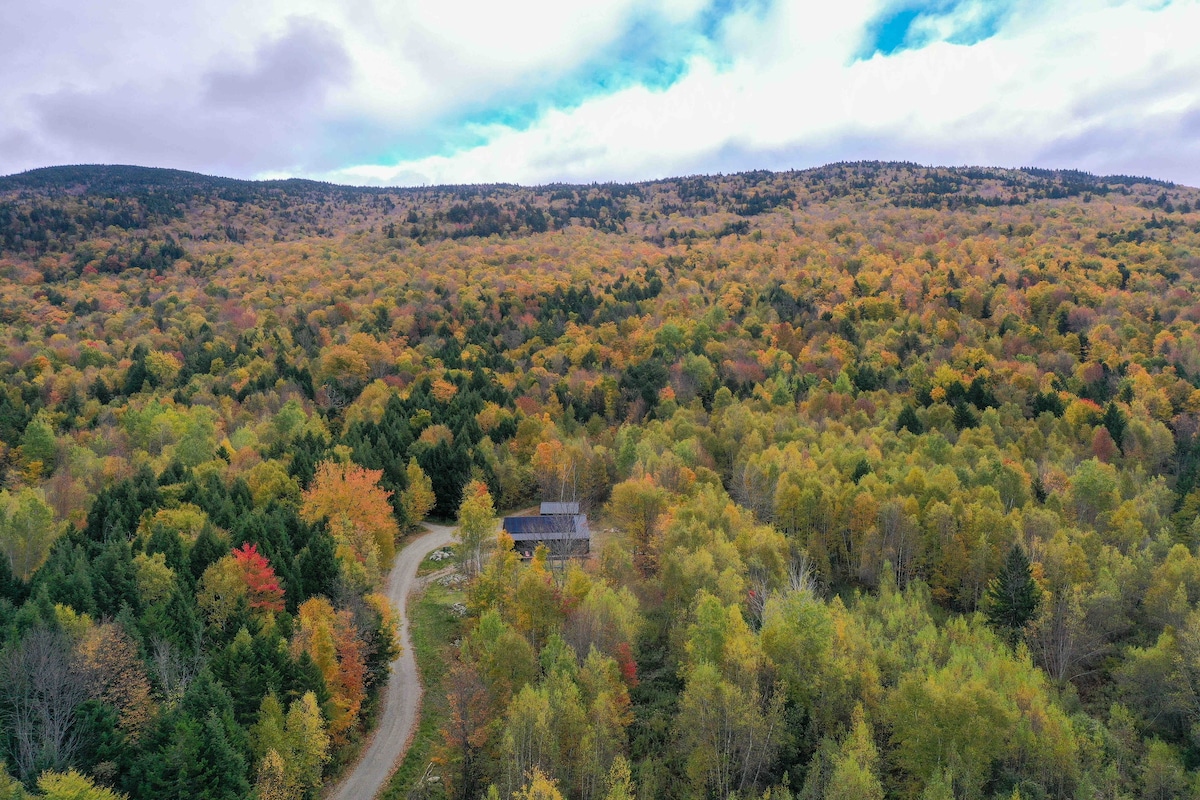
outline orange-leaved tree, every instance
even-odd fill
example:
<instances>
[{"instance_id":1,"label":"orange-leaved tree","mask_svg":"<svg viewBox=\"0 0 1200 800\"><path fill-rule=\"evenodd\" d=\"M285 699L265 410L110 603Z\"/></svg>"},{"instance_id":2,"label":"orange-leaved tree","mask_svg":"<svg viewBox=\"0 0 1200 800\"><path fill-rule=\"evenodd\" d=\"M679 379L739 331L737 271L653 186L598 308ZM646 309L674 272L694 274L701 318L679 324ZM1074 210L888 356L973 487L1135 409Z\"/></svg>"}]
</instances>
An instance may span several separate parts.
<instances>
[{"instance_id":1,"label":"orange-leaved tree","mask_svg":"<svg viewBox=\"0 0 1200 800\"><path fill-rule=\"evenodd\" d=\"M366 469L355 464L326 461L319 464L310 488L304 493L301 513L306 522L312 523L325 519L338 546L338 556L345 562L351 559L366 568L368 577L372 577L390 564L395 554L395 541L399 528L389 501L391 493L378 486L383 471Z\"/></svg>"},{"instance_id":2,"label":"orange-leaved tree","mask_svg":"<svg viewBox=\"0 0 1200 800\"><path fill-rule=\"evenodd\" d=\"M133 640L120 625L109 622L91 626L76 645L76 653L87 679L90 696L116 708L119 728L133 739L137 738L154 717L155 705L151 693L151 688L144 664Z\"/></svg>"}]
</instances>

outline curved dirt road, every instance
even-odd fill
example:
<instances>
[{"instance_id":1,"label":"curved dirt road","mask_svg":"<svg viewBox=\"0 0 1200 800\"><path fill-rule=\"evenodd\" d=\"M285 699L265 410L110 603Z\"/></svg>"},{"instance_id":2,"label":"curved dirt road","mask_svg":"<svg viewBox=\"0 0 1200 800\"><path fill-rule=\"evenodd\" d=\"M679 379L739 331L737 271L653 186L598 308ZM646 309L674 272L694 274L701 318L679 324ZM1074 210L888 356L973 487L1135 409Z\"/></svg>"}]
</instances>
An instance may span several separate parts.
<instances>
[{"instance_id":1,"label":"curved dirt road","mask_svg":"<svg viewBox=\"0 0 1200 800\"><path fill-rule=\"evenodd\" d=\"M331 800L371 800L382 788L398 765L417 722L421 701L421 686L409 635L406 608L407 597L418 583L415 573L428 552L451 544L454 528L440 525L427 525L430 531L410 541L396 557L387 584L387 595L399 613L402 653L391 665L390 677L384 695L382 712L377 726L361 759L327 797Z\"/></svg>"}]
</instances>

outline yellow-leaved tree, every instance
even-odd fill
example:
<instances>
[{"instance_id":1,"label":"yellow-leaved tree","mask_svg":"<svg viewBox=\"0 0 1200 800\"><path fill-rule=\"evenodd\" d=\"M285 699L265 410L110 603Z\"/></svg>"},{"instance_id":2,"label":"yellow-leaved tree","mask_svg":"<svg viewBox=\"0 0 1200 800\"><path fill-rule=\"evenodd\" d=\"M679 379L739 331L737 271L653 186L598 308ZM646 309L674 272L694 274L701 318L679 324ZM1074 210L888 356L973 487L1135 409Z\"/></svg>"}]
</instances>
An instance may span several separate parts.
<instances>
[{"instance_id":1,"label":"yellow-leaved tree","mask_svg":"<svg viewBox=\"0 0 1200 800\"><path fill-rule=\"evenodd\" d=\"M285 718L279 699L272 693L268 694L261 704L257 721L251 730L252 749L258 760L256 787L260 800L298 800L319 788L323 769L329 758L330 737L314 693L309 691L292 703Z\"/></svg>"},{"instance_id":2,"label":"yellow-leaved tree","mask_svg":"<svg viewBox=\"0 0 1200 800\"><path fill-rule=\"evenodd\" d=\"M306 651L322 673L333 699L333 713L329 723L329 732L334 744L343 745L350 731L357 722L365 694L366 667L362 643L351 612L347 610L336 611L326 598L318 596L305 601L298 609L298 628L292 642L293 655Z\"/></svg>"},{"instance_id":3,"label":"yellow-leaved tree","mask_svg":"<svg viewBox=\"0 0 1200 800\"><path fill-rule=\"evenodd\" d=\"M468 574L472 576L476 575L482 567L485 546L491 541L496 527L496 518L492 498L485 483L474 479L464 489L458 516L459 525L457 534L461 560Z\"/></svg>"},{"instance_id":4,"label":"yellow-leaved tree","mask_svg":"<svg viewBox=\"0 0 1200 800\"><path fill-rule=\"evenodd\" d=\"M401 494L401 506L405 513L406 523L410 529L415 528L425 518L436 503L436 497L433 490L431 479L418 464L415 458L411 458L406 469L407 487Z\"/></svg>"}]
</instances>

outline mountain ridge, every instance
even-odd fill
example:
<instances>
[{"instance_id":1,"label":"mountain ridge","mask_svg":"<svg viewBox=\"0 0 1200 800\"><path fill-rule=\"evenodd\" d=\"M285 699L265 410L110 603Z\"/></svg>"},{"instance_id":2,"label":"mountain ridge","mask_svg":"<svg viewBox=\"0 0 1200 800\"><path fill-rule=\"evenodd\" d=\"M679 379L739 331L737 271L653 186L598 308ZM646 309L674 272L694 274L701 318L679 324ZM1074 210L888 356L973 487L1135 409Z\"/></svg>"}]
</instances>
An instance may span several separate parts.
<instances>
[{"instance_id":1,"label":"mountain ridge","mask_svg":"<svg viewBox=\"0 0 1200 800\"><path fill-rule=\"evenodd\" d=\"M105 249L131 237L133 249L155 248L165 239L244 242L253 238L292 242L311 235L327 238L351 232L387 231L390 240L418 242L495 236L526 236L578 227L639 237L656 244L750 234L775 216L778 222L804 208L824 208L827 214L853 213L856 206L944 210L1011 207L1072 199L1086 204L1098 197L1118 197L1152 213L1189 212L1200 200L1200 191L1148 178L1094 175L1072 170L924 167L910 162L843 162L801 171L775 172L761 170L725 175L679 177L639 183L552 184L534 187L500 184L403 188L355 187L299 179L252 181L155 168L119 166L50 167L0 179L0 249L36 258L50 253L75 251L87 239L103 240ZM76 261L85 265L92 256L82 251Z\"/></svg>"},{"instance_id":2,"label":"mountain ridge","mask_svg":"<svg viewBox=\"0 0 1200 800\"><path fill-rule=\"evenodd\" d=\"M1120 185L1144 185L1171 188L1184 186L1172 181L1150 177L1119 174L1103 175L1071 168L923 165L914 162L868 160L837 162L796 170L746 170L742 172L680 175L641 181L596 181L588 183L551 182L543 184L489 183L461 184L440 184L429 186L377 186L346 184L295 177L279 179L244 179L180 169L118 164L87 164L46 166L0 177L0 192L23 188L44 188L53 183L98 183L102 186L121 185L144 188L152 186L175 187L208 183L214 187L313 188L354 191L374 194L401 191L431 191L481 187L523 189L577 188L603 186L648 186L685 180L767 175L772 176L803 176L841 167L903 168L958 174L1009 173L1041 178L1069 179L1073 182Z\"/></svg>"}]
</instances>

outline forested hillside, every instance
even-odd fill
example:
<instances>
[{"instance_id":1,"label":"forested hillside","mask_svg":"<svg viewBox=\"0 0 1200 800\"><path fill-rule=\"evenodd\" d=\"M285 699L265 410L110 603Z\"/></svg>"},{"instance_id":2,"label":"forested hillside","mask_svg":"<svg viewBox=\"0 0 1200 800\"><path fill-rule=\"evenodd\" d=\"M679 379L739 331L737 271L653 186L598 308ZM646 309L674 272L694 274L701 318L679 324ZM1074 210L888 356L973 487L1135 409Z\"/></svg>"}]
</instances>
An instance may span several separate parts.
<instances>
[{"instance_id":1,"label":"forested hillside","mask_svg":"<svg viewBox=\"0 0 1200 800\"><path fill-rule=\"evenodd\" d=\"M58 167L0 179L0 577L2 797L309 798L358 751L395 649L395 620L379 589L399 543L426 516L463 517L468 609L449 659L449 716L422 796L462 798L1184 798L1200 788L1200 191L1148 179L1044 170L936 169L909 164L851 163L800 172L699 176L632 185L359 189L302 181L247 182L131 167ZM491 511L573 497L584 503L599 535L586 562L519 561L506 537L493 538Z\"/></svg>"}]
</instances>

